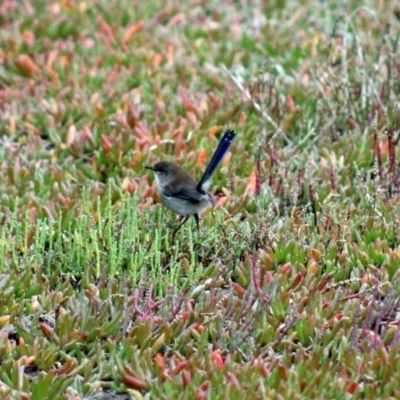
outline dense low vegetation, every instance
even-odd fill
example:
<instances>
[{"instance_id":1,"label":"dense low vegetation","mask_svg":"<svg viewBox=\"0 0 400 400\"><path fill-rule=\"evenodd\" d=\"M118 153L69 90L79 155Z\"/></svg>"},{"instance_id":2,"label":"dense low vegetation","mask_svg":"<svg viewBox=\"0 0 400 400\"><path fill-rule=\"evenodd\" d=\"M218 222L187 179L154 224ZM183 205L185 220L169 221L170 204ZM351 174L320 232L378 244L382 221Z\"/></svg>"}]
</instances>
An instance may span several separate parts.
<instances>
[{"instance_id":1,"label":"dense low vegetation","mask_svg":"<svg viewBox=\"0 0 400 400\"><path fill-rule=\"evenodd\" d=\"M0 391L1 399L291 399L398 398L400 365L399 296L400 271L399 137L400 127L400 9L395 1L306 1L212 1L44 0L30 1L3 0L0 5ZM238 134L211 187L217 204L203 212L200 233L191 220L172 238L176 217L160 205L153 176L143 167L163 159L177 162L199 179L224 130L234 128Z\"/></svg>"}]
</instances>

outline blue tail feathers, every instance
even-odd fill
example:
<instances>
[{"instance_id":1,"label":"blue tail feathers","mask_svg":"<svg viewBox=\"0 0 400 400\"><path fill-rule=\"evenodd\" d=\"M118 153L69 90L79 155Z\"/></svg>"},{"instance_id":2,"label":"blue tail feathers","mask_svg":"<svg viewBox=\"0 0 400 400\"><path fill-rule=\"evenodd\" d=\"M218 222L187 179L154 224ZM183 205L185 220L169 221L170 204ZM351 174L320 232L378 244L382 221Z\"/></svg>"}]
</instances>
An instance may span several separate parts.
<instances>
[{"instance_id":1,"label":"blue tail feathers","mask_svg":"<svg viewBox=\"0 0 400 400\"><path fill-rule=\"evenodd\" d=\"M197 186L197 190L203 191L203 185L210 180L216 169L218 167L229 148L232 142L236 135L235 131L231 130L227 130L220 141L218 146L214 153L214 154L202 178L199 182Z\"/></svg>"}]
</instances>

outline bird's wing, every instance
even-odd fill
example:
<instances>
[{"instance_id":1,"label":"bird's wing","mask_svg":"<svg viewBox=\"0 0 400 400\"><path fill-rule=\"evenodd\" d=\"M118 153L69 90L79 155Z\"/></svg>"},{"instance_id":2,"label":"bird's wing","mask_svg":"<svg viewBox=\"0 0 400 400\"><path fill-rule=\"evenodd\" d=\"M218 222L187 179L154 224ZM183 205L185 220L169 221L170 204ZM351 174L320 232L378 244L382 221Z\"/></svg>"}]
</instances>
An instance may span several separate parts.
<instances>
[{"instance_id":1,"label":"bird's wing","mask_svg":"<svg viewBox=\"0 0 400 400\"><path fill-rule=\"evenodd\" d=\"M177 190L172 191L170 190L163 190L162 194L168 197L169 197L181 199L190 201L194 203L195 203L199 202L203 200L203 194L194 188L186 188L182 187Z\"/></svg>"}]
</instances>

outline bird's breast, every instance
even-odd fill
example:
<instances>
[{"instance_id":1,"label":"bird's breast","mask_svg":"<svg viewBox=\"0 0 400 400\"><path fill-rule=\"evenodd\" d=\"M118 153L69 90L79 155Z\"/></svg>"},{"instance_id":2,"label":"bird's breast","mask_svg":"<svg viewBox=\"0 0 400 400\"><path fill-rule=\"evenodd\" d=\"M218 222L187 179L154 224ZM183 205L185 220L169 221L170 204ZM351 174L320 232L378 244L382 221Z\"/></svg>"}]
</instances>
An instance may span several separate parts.
<instances>
[{"instance_id":1,"label":"bird's breast","mask_svg":"<svg viewBox=\"0 0 400 400\"><path fill-rule=\"evenodd\" d=\"M176 213L183 216L188 216L200 213L202 211L206 208L210 200L208 193L202 196L202 199L199 201L191 201L184 199L177 198L172 196L165 196L161 191L160 196L161 201L167 208Z\"/></svg>"}]
</instances>

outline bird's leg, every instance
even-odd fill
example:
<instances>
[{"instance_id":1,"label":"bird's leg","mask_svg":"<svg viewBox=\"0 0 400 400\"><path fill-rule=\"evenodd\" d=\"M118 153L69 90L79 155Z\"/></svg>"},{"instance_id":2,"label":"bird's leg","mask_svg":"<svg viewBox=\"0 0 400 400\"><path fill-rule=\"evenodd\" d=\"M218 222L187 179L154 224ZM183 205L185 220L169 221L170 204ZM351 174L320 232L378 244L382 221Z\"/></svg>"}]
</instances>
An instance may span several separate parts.
<instances>
[{"instance_id":1,"label":"bird's leg","mask_svg":"<svg viewBox=\"0 0 400 400\"><path fill-rule=\"evenodd\" d=\"M200 232L199 223L200 219L198 214L196 213L195 215L194 213L194 217L196 222L198 232L199 230Z\"/></svg>"},{"instance_id":2,"label":"bird's leg","mask_svg":"<svg viewBox=\"0 0 400 400\"><path fill-rule=\"evenodd\" d=\"M167 227L171 229L171 230L175 230L176 222L179 224L182 221L187 217L182 216L178 216L178 218L174 220L170 219L168 220Z\"/></svg>"},{"instance_id":3,"label":"bird's leg","mask_svg":"<svg viewBox=\"0 0 400 400\"><path fill-rule=\"evenodd\" d=\"M173 236L173 239L175 235L184 223L188 220L190 216L185 217L184 219L176 229L174 230L172 238Z\"/></svg>"}]
</instances>

